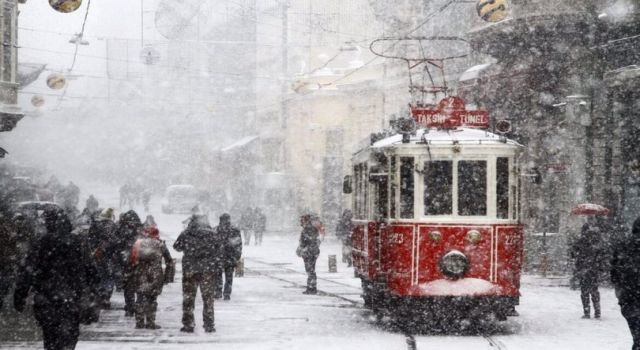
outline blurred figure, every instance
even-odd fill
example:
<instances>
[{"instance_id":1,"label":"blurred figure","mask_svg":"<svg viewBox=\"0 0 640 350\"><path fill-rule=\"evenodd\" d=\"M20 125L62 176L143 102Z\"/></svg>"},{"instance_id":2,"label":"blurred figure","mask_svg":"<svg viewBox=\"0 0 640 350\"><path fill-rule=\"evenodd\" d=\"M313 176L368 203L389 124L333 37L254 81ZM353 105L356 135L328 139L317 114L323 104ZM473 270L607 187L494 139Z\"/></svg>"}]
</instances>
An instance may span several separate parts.
<instances>
[{"instance_id":1,"label":"blurred figure","mask_svg":"<svg viewBox=\"0 0 640 350\"><path fill-rule=\"evenodd\" d=\"M352 214L351 210L345 209L336 227L336 231L335 232L337 237L342 243L342 261L347 263L350 268L352 265L352 224L351 222L352 218Z\"/></svg>"},{"instance_id":2,"label":"blurred figure","mask_svg":"<svg viewBox=\"0 0 640 350\"><path fill-rule=\"evenodd\" d=\"M18 245L16 231L8 217L5 216L9 213L0 213L0 309L2 308L4 299L13 286L15 278L15 272L19 258Z\"/></svg>"},{"instance_id":3,"label":"blurred figure","mask_svg":"<svg viewBox=\"0 0 640 350\"><path fill-rule=\"evenodd\" d=\"M44 341L44 348L48 350L74 349L78 340L81 315L80 301L82 297L83 290L98 288L97 272L87 251L82 249L83 243L80 237L71 233L72 229L71 222L65 213L59 209L47 209L44 214L47 233L32 246L25 264L20 271L14 295L14 308L21 313L25 309L26 299L30 290L34 289L34 311L35 317L42 329Z\"/></svg>"},{"instance_id":4,"label":"blurred figure","mask_svg":"<svg viewBox=\"0 0 640 350\"><path fill-rule=\"evenodd\" d=\"M144 189L142 193L142 203L144 207L145 212L148 212L149 210L149 205L151 197L151 191L148 189Z\"/></svg>"},{"instance_id":5,"label":"blurred figure","mask_svg":"<svg viewBox=\"0 0 640 350\"><path fill-rule=\"evenodd\" d=\"M120 187L119 192L119 207L121 210L123 206L127 204L129 193L130 192L129 185L125 183L125 184Z\"/></svg>"},{"instance_id":6,"label":"blurred figure","mask_svg":"<svg viewBox=\"0 0 640 350\"><path fill-rule=\"evenodd\" d=\"M221 268L216 271L216 290L215 297L218 298L224 296L224 300L230 300L230 296L232 292L233 277L234 271L242 255L242 238L239 229L231 225L231 219L230 215L225 213L226 214L221 215L219 224L215 229L217 234L223 239L224 245L224 255ZM224 273L224 291L223 288L223 271Z\"/></svg>"},{"instance_id":7,"label":"blurred figure","mask_svg":"<svg viewBox=\"0 0 640 350\"><path fill-rule=\"evenodd\" d=\"M262 212L260 208L256 207L253 218L254 218L254 223L253 227L255 236L255 245L261 245L262 243L263 235L266 230L266 216Z\"/></svg>"},{"instance_id":8,"label":"blurred figure","mask_svg":"<svg viewBox=\"0 0 640 350\"><path fill-rule=\"evenodd\" d=\"M147 215L144 224L143 222L143 226L145 229L149 227L157 227L157 223L155 221L154 217L151 215Z\"/></svg>"},{"instance_id":9,"label":"blurred figure","mask_svg":"<svg viewBox=\"0 0 640 350\"><path fill-rule=\"evenodd\" d=\"M110 301L115 284L114 265L119 262L115 247L116 241L116 233L117 227L114 221L114 215L112 207L103 210L97 218L92 223L89 229L88 236L89 248L95 262L98 273L100 277L100 285L98 289L99 303L101 308L109 310L111 306Z\"/></svg>"},{"instance_id":10,"label":"blurred figure","mask_svg":"<svg viewBox=\"0 0 640 350\"><path fill-rule=\"evenodd\" d=\"M90 195L86 201L86 208L91 215L98 212L99 207L99 203L96 198L92 195Z\"/></svg>"},{"instance_id":11,"label":"blurred figure","mask_svg":"<svg viewBox=\"0 0 640 350\"><path fill-rule=\"evenodd\" d=\"M215 231L211 227L206 216L200 215L193 215L186 228L179 236L173 246L176 251L183 252L182 264L183 278L182 282L183 292L183 314L181 331L190 333L194 331L195 322L193 313L195 305L195 297L199 287L203 301L203 320L205 333L215 332L214 305L214 296L216 283L215 274L221 267L221 262L224 252L224 239Z\"/></svg>"},{"instance_id":12,"label":"blurred figure","mask_svg":"<svg viewBox=\"0 0 640 350\"><path fill-rule=\"evenodd\" d=\"M251 208L247 207L242 213L240 218L239 225L241 230L244 237L244 245L250 245L250 241L253 227L253 212Z\"/></svg>"},{"instance_id":13,"label":"blurred figure","mask_svg":"<svg viewBox=\"0 0 640 350\"><path fill-rule=\"evenodd\" d=\"M581 296L584 314L582 318L590 318L590 299L594 306L594 318L600 318L601 314L600 299L600 294L598 290L599 283L598 279L603 266L604 256L604 249L602 240L600 236L600 228L593 222L583 224L579 239L572 245L570 253L571 257L575 260L575 274L580 284Z\"/></svg>"},{"instance_id":14,"label":"blurred figure","mask_svg":"<svg viewBox=\"0 0 640 350\"><path fill-rule=\"evenodd\" d=\"M142 234L143 226L138 215L132 209L121 215L116 232L116 239L115 252L119 257L118 269L121 276L120 280L121 286L124 291L125 307L125 316L131 317L134 316L135 292L135 283L133 273L128 262L131 250L138 237Z\"/></svg>"},{"instance_id":15,"label":"blurred figure","mask_svg":"<svg viewBox=\"0 0 640 350\"><path fill-rule=\"evenodd\" d=\"M136 323L136 328L159 329L161 327L155 323L157 307L157 298L162 293L162 288L165 283L164 273L162 265L164 259L165 270L169 269L172 263L171 255L164 242L159 239L159 231L156 226L147 226L144 230L144 236L138 238L133 247L129 257L129 261L133 273L136 295L135 313Z\"/></svg>"},{"instance_id":16,"label":"blurred figure","mask_svg":"<svg viewBox=\"0 0 640 350\"><path fill-rule=\"evenodd\" d=\"M307 287L303 294L317 294L317 278L315 270L316 262L320 252L320 237L318 228L314 225L312 215L306 214L301 217L301 223L302 229L296 254L303 259L306 273L308 274Z\"/></svg>"},{"instance_id":17,"label":"blurred figure","mask_svg":"<svg viewBox=\"0 0 640 350\"><path fill-rule=\"evenodd\" d=\"M633 340L633 345L632 350L640 350L640 217L635 220L632 227L631 236L624 239L614 247L611 265L611 278L622 314L627 321Z\"/></svg>"}]
</instances>

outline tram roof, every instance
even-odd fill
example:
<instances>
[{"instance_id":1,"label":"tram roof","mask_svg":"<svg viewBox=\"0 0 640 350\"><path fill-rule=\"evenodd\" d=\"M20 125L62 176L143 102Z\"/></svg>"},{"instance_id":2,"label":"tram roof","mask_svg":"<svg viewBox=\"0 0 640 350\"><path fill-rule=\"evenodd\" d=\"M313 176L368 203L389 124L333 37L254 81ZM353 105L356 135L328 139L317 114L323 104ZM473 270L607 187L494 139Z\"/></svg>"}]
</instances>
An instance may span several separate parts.
<instances>
[{"instance_id":1,"label":"tram roof","mask_svg":"<svg viewBox=\"0 0 640 350\"><path fill-rule=\"evenodd\" d=\"M522 145L513 140L501 138L499 135L484 130L468 128L459 128L455 129L420 129L416 131L415 135L411 135L409 144L413 144L426 142L433 145L465 144L468 145L481 144L509 145L518 147L522 147ZM402 134L397 134L378 141L371 146L373 148L383 148L395 145L402 145Z\"/></svg>"}]
</instances>

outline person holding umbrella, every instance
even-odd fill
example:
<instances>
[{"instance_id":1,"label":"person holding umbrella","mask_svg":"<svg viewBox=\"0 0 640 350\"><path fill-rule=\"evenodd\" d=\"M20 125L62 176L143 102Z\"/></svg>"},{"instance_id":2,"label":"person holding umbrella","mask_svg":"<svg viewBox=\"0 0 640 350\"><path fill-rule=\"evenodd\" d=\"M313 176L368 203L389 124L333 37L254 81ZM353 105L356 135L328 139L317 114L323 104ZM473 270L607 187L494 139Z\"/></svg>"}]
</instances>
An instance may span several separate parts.
<instances>
[{"instance_id":1,"label":"person holding umbrella","mask_svg":"<svg viewBox=\"0 0 640 350\"><path fill-rule=\"evenodd\" d=\"M583 318L590 319L590 304L593 303L594 313L594 318L599 319L601 316L599 285L599 276L604 267L605 253L605 248L601 235L603 228L603 222L595 215L606 215L609 211L604 207L594 204L580 204L572 209L571 214L576 215L588 215L587 222L582 226L580 236L576 242L574 242L570 249L570 256L575 262L575 276L579 282L581 293L581 299L583 307Z\"/></svg>"}]
</instances>

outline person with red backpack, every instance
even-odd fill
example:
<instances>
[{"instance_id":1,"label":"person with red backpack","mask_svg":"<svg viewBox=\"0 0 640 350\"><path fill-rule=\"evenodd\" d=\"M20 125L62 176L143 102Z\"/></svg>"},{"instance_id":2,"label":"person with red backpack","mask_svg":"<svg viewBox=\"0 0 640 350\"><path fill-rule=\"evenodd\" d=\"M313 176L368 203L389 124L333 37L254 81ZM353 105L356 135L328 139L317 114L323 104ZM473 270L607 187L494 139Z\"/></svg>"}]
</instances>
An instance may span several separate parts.
<instances>
[{"instance_id":1,"label":"person with red backpack","mask_svg":"<svg viewBox=\"0 0 640 350\"><path fill-rule=\"evenodd\" d=\"M169 251L164 242L159 237L159 231L156 226L147 226L144 231L144 235L136 240L129 256L129 263L133 272L136 296L135 310L136 328L159 329L161 327L155 323L157 307L157 298L161 294L163 286L168 280L164 276L171 268L173 261ZM166 267L163 272L162 264L163 259Z\"/></svg>"}]
</instances>

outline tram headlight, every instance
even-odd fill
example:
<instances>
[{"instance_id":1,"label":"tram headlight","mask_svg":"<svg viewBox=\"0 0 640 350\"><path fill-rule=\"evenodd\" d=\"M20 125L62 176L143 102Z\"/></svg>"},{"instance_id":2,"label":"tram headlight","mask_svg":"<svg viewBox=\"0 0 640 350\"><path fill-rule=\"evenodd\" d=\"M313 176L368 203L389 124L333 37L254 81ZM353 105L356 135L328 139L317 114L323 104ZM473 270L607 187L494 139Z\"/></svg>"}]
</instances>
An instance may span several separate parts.
<instances>
[{"instance_id":1,"label":"tram headlight","mask_svg":"<svg viewBox=\"0 0 640 350\"><path fill-rule=\"evenodd\" d=\"M440 259L439 266L442 273L446 276L452 278L461 278L467 271L469 267L469 263L468 259L461 251L453 250L446 254Z\"/></svg>"},{"instance_id":2,"label":"tram headlight","mask_svg":"<svg viewBox=\"0 0 640 350\"><path fill-rule=\"evenodd\" d=\"M432 242L438 242L442 240L442 236L441 232L437 231L433 231L429 233L429 237Z\"/></svg>"},{"instance_id":3,"label":"tram headlight","mask_svg":"<svg viewBox=\"0 0 640 350\"><path fill-rule=\"evenodd\" d=\"M467 234L467 240L470 244L474 244L474 245L478 243L482 240L482 236L480 232L476 230L470 230Z\"/></svg>"}]
</instances>

